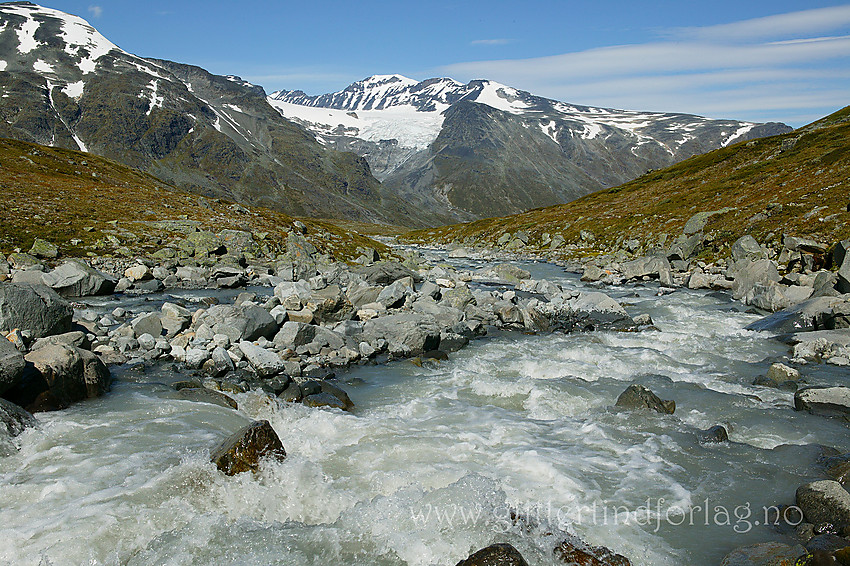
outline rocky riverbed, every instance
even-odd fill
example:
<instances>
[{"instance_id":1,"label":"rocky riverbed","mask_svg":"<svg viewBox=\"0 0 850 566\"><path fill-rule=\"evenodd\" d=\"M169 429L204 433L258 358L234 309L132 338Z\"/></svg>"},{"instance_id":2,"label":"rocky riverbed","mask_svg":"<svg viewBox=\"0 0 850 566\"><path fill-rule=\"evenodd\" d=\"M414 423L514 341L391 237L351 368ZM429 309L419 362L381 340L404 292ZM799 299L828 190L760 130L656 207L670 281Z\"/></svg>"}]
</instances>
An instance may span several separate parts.
<instances>
[{"instance_id":1,"label":"rocky riverbed","mask_svg":"<svg viewBox=\"0 0 850 566\"><path fill-rule=\"evenodd\" d=\"M374 458L371 486L351 486L331 496L326 513L315 511L283 512L285 519L312 525L332 523L353 537L355 501L380 515L379 494L398 503L399 487L415 484L427 501L445 495L456 506L484 497L489 506L515 507L506 538L532 560L576 560L575 550L554 551L571 532L630 557L633 563L687 563L687 556L720 557L717 549L680 543L680 535L641 534L617 524L596 529L521 512L527 501L544 501L547 480L558 504L634 503L670 490L683 509L693 508L704 487L648 463L669 457L673 469L691 467L678 461L685 453L729 445L732 453L701 460L708 470L730 457L769 466L773 475L784 467L751 451L777 451L788 441L797 472L782 470L784 495L774 490L759 499L763 506L798 503L810 526L761 533L769 545L736 551L748 556L775 552L802 555L806 549L833 552L843 544L843 470L848 400L845 369L848 349L844 266L819 272L814 261L777 279L776 265L748 242L739 242L728 265L679 265L657 256L619 263L585 264L582 284L553 266L475 261L456 251L448 258L425 251L399 250L397 259L383 262L367 249L356 265L326 262L307 251L267 265L217 261L227 250L206 250L200 257L95 261L100 270L78 260L49 265L37 253L13 255L0 269L0 324L8 338L1 347L5 462L31 458L37 476L39 442L61 442L50 435L80 417L92 424L123 419L111 402L138 387L168 406L267 419L282 442L280 464L253 465L262 487L295 461L342 481L356 470L328 459L364 459L349 449L386 426L379 445L364 450ZM497 518L489 517L462 536L392 544L374 531L364 552L378 556L388 548L403 563L456 560L493 540ZM503 452L546 449L531 475L550 465L553 471L523 486L517 472L489 474L490 444ZM605 487L603 453L638 445L637 466L612 458L642 478L626 496ZM539 428L559 417L617 439L606 450L568 434L579 455ZM198 427L185 449L192 453L241 428L235 415L213 428L182 416L171 434ZM422 450L440 462L438 445L426 440L448 425L451 437L489 436L491 440L451 442L446 473L435 473L415 455ZM432 407L451 426L418 414L416 404L457 388L456 378L469 381L455 393L461 405ZM128 548L96 555L101 562L163 556L155 541L142 552ZM553 365L555 376L532 374L525 386L516 362ZM663 456L653 444L683 429L693 436ZM746 304L777 310L777 314L751 312L701 287L730 291ZM620 563L611 550L590 549L573 537L574 545L603 565ZM764 410L791 423L766 434L754 413ZM593 352L580 370L554 353L562 349ZM396 404L413 413L410 431L383 413ZM10 561L23 549L53 557L56 547L37 544L3 549ZM400 440L411 465L381 463ZM554 377L567 402L551 404L543 381ZM696 390L671 386L669 380L698 385L721 396L706 402ZM493 438L502 419L521 435L507 442ZM730 479L747 489L746 466L730 462ZM566 452L588 469L567 482ZM710 531L728 551L734 546L735 534L719 527ZM698 324L721 327L725 308L732 327L705 336ZM623 407L598 421L581 415L605 407ZM700 335L710 344L691 346L693 360L662 360L682 355ZM401 550L421 544L431 549L415 560ZM456 411L480 414L484 427L472 420L449 418ZM491 381L501 363L520 375ZM743 413L721 409L726 397L744 405ZM423 389L407 382L440 375ZM259 518L247 505L228 512ZM102 401L71 404L103 395L111 385L115 390ZM611 366L604 358L606 348L623 362ZM661 492L643 482L654 476L661 480ZM491 358L496 365L483 371L476 360ZM109 415L101 422L95 406L103 402ZM375 376L392 375L383 392ZM190 456L192 473L206 467ZM145 404L127 398L134 414ZM347 561L355 544L336 555ZM737 248L750 249L753 254L735 258ZM143 429L157 426L132 415ZM215 521L206 525L212 533L225 525ZM36 541L42 534L20 525ZM633 349L655 353L631 358ZM805 448L818 442L834 450ZM399 481L399 473L422 479ZM491 488L506 495L483 496ZM683 312L697 305L691 320ZM779 334L793 348L771 338ZM340 427L360 431L349 437ZM271 530L263 536L290 536Z\"/></svg>"}]
</instances>

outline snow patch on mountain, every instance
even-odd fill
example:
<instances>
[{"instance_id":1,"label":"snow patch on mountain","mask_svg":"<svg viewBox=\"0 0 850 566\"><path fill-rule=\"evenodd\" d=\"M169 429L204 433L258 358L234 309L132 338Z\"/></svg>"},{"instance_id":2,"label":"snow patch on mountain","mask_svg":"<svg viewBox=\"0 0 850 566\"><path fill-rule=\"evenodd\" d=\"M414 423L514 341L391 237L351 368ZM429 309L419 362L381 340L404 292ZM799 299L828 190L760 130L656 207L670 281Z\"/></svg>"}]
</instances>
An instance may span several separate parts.
<instances>
[{"instance_id":1,"label":"snow patch on mountain","mask_svg":"<svg viewBox=\"0 0 850 566\"><path fill-rule=\"evenodd\" d=\"M443 117L440 112L421 112L412 106L392 106L383 110L363 110L354 112L343 110L305 106L286 102L269 97L269 103L286 118L298 122L307 127L319 136L326 135L346 135L374 142L385 140L397 140L400 146L421 149L428 147L436 138L442 128ZM325 139L319 142L326 143Z\"/></svg>"},{"instance_id":2,"label":"snow patch on mountain","mask_svg":"<svg viewBox=\"0 0 850 566\"><path fill-rule=\"evenodd\" d=\"M735 141L743 136L755 127L755 124L748 123L743 125L733 134L722 142L722 146L726 147Z\"/></svg>"},{"instance_id":3,"label":"snow patch on mountain","mask_svg":"<svg viewBox=\"0 0 850 566\"><path fill-rule=\"evenodd\" d=\"M70 83L61 89L63 93L70 98L75 99L79 98L83 94L84 88L84 81L76 81L78 82Z\"/></svg>"}]
</instances>

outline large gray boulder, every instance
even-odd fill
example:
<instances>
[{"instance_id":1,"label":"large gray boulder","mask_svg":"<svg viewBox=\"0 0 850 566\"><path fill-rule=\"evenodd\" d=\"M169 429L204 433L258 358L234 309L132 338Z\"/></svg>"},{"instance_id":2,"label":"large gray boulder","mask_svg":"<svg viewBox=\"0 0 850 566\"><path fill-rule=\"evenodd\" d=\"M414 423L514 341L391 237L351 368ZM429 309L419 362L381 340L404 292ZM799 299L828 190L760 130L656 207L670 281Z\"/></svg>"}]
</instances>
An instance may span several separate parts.
<instances>
[{"instance_id":1,"label":"large gray boulder","mask_svg":"<svg viewBox=\"0 0 850 566\"><path fill-rule=\"evenodd\" d=\"M772 312L783 310L793 305L801 303L811 297L814 291L813 287L796 285L790 286L772 283L768 285L757 284L753 289L753 295L749 303L759 308Z\"/></svg>"},{"instance_id":2,"label":"large gray boulder","mask_svg":"<svg viewBox=\"0 0 850 566\"><path fill-rule=\"evenodd\" d=\"M19 436L26 428L34 427L38 423L33 416L27 411L21 407L7 400L0 398L0 439L4 435L11 437Z\"/></svg>"},{"instance_id":3,"label":"large gray boulder","mask_svg":"<svg viewBox=\"0 0 850 566\"><path fill-rule=\"evenodd\" d=\"M850 418L850 388L841 386L823 387L815 386L801 389L796 392L794 398L794 409L800 411L806 411L813 414L825 416L838 416L846 418Z\"/></svg>"},{"instance_id":4,"label":"large gray boulder","mask_svg":"<svg viewBox=\"0 0 850 566\"><path fill-rule=\"evenodd\" d=\"M34 369L25 376L21 385L7 393L7 398L32 412L55 410L65 408L75 402L99 396L109 390L110 374L108 369L94 353L71 346L63 345L50 345L31 352L24 357Z\"/></svg>"},{"instance_id":5,"label":"large gray boulder","mask_svg":"<svg viewBox=\"0 0 850 566\"><path fill-rule=\"evenodd\" d=\"M410 355L419 355L428 351L438 349L440 340L440 328L432 316L415 313L402 313L382 317L370 320L365 323L363 331L364 335L374 340L384 338L388 343L402 345Z\"/></svg>"},{"instance_id":6,"label":"large gray boulder","mask_svg":"<svg viewBox=\"0 0 850 566\"><path fill-rule=\"evenodd\" d=\"M43 285L35 285L8 283L0 283L0 330L9 331L16 328L30 331L35 338L68 332L71 327L73 308L53 290Z\"/></svg>"},{"instance_id":7,"label":"large gray boulder","mask_svg":"<svg viewBox=\"0 0 850 566\"><path fill-rule=\"evenodd\" d=\"M278 329L277 323L268 311L258 305L214 305L198 318L196 326L205 323L217 334L225 334L233 344L243 340L254 341L261 337L272 338Z\"/></svg>"},{"instance_id":8,"label":"large gray boulder","mask_svg":"<svg viewBox=\"0 0 850 566\"><path fill-rule=\"evenodd\" d=\"M796 504L802 511L807 521L814 524L830 523L839 528L850 525L850 494L835 480L821 480L802 485L796 491Z\"/></svg>"},{"instance_id":9,"label":"large gray boulder","mask_svg":"<svg viewBox=\"0 0 850 566\"><path fill-rule=\"evenodd\" d=\"M244 341L239 343L239 348L253 369L259 376L264 378L276 375L284 371L285 367L284 361L275 353L250 342Z\"/></svg>"},{"instance_id":10,"label":"large gray boulder","mask_svg":"<svg viewBox=\"0 0 850 566\"><path fill-rule=\"evenodd\" d=\"M774 313L747 326L747 330L768 331L782 334L806 331L813 331L826 328L826 320L832 313L833 307L844 303L843 298L831 297L815 297Z\"/></svg>"},{"instance_id":11,"label":"large gray boulder","mask_svg":"<svg viewBox=\"0 0 850 566\"><path fill-rule=\"evenodd\" d=\"M615 300L601 292L586 292L570 302L572 330L630 330L636 328L636 324L621 305Z\"/></svg>"},{"instance_id":12,"label":"large gray boulder","mask_svg":"<svg viewBox=\"0 0 850 566\"><path fill-rule=\"evenodd\" d=\"M643 257L621 264L621 270L625 279L631 279L642 278L646 276L657 278L663 273L671 270L670 264L666 257L654 256Z\"/></svg>"},{"instance_id":13,"label":"large gray boulder","mask_svg":"<svg viewBox=\"0 0 850 566\"><path fill-rule=\"evenodd\" d=\"M766 259L756 260L751 262L746 260L737 262L734 267L734 280L732 288L733 298L749 303L752 299L756 285L762 285L766 286L772 283L777 283L781 280L774 262Z\"/></svg>"},{"instance_id":14,"label":"large gray boulder","mask_svg":"<svg viewBox=\"0 0 850 566\"><path fill-rule=\"evenodd\" d=\"M767 255L763 249L758 243L752 235L745 235L734 242L731 248L732 259L736 262L743 260L757 261L762 259L766 259Z\"/></svg>"},{"instance_id":15,"label":"large gray boulder","mask_svg":"<svg viewBox=\"0 0 850 566\"><path fill-rule=\"evenodd\" d=\"M64 297L76 297L111 294L114 290L117 282L114 278L93 268L79 260L69 260L42 276L43 282Z\"/></svg>"},{"instance_id":16,"label":"large gray boulder","mask_svg":"<svg viewBox=\"0 0 850 566\"><path fill-rule=\"evenodd\" d=\"M372 285L385 286L405 277L412 277L415 281L418 277L409 269L400 263L396 262L379 262L379 263L361 268L357 272L366 281Z\"/></svg>"},{"instance_id":17,"label":"large gray boulder","mask_svg":"<svg viewBox=\"0 0 850 566\"><path fill-rule=\"evenodd\" d=\"M26 363L23 354L9 341L0 336L0 396L18 383L23 375Z\"/></svg>"},{"instance_id":18,"label":"large gray boulder","mask_svg":"<svg viewBox=\"0 0 850 566\"><path fill-rule=\"evenodd\" d=\"M298 347L312 342L319 327L314 325L293 321L287 321L280 329L274 338L275 345L280 349L294 349Z\"/></svg>"},{"instance_id":19,"label":"large gray boulder","mask_svg":"<svg viewBox=\"0 0 850 566\"><path fill-rule=\"evenodd\" d=\"M338 285L330 285L323 289L314 291L304 303L305 308L313 313L313 318L316 323L334 323L351 319L354 313L354 308L349 301Z\"/></svg>"}]
</instances>

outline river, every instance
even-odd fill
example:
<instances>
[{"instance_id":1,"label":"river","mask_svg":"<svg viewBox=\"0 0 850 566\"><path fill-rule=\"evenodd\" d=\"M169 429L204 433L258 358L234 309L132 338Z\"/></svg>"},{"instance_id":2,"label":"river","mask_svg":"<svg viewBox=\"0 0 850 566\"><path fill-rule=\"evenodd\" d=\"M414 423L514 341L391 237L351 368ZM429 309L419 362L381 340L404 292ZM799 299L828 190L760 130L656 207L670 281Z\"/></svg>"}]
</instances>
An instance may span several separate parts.
<instances>
[{"instance_id":1,"label":"river","mask_svg":"<svg viewBox=\"0 0 850 566\"><path fill-rule=\"evenodd\" d=\"M658 297L658 286L607 288L632 314L649 313L658 330L533 336L507 332L478 340L445 361L419 367L405 360L382 366L359 366L340 376L357 407L353 413L268 403L256 392L239 395L240 411L172 398L169 383L187 377L168 366L112 368L116 378L110 394L60 412L38 414L41 426L18 437L19 451L0 459L0 562L51 565L324 564L452 564L491 542L511 542L531 564L556 564L552 550L569 532L628 556L634 564L716 564L734 547L769 540L789 540L764 522L764 507L792 503L796 486L819 477L817 444L850 451L845 423L792 411L792 392L750 385L787 354L786 346L743 328L760 317L722 295L681 289ZM268 463L258 475L223 476L209 461L209 449L250 419L269 419L282 440L289 457L281 463ZM674 415L613 410L618 395L633 381L678 404ZM846 382L846 370L811 364L800 369L810 384ZM536 277L583 289L577 278L550 264L526 264ZM728 429L731 443L700 443L699 431L720 423ZM143 308L144 299L92 302L92 309Z\"/></svg>"}]
</instances>

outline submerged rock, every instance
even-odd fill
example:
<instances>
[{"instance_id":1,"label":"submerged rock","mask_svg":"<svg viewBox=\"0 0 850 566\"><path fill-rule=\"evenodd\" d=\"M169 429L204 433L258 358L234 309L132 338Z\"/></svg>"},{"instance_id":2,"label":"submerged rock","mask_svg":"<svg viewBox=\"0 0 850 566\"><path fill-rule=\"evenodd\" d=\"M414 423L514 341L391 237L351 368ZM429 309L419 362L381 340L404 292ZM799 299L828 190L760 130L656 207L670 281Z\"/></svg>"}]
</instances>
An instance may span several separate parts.
<instances>
[{"instance_id":1,"label":"submerged rock","mask_svg":"<svg viewBox=\"0 0 850 566\"><path fill-rule=\"evenodd\" d=\"M474 553L464 560L459 561L456 566L528 566L526 561L515 547L506 543L497 543L484 548Z\"/></svg>"},{"instance_id":2,"label":"submerged rock","mask_svg":"<svg viewBox=\"0 0 850 566\"><path fill-rule=\"evenodd\" d=\"M727 430L722 425L716 425L708 429L699 433L699 441L703 443L712 443L727 442L729 438Z\"/></svg>"},{"instance_id":3,"label":"submerged rock","mask_svg":"<svg viewBox=\"0 0 850 566\"><path fill-rule=\"evenodd\" d=\"M590 566L631 566L630 561L626 557L616 553L605 547L595 547L584 544L574 544L569 541L564 541L554 551L556 557L561 561L569 565Z\"/></svg>"},{"instance_id":4,"label":"submerged rock","mask_svg":"<svg viewBox=\"0 0 850 566\"><path fill-rule=\"evenodd\" d=\"M632 384L618 397L615 406L631 409L650 409L663 414L673 414L675 410L675 401L669 400L663 400L656 395L651 391L642 385Z\"/></svg>"},{"instance_id":5,"label":"submerged rock","mask_svg":"<svg viewBox=\"0 0 850 566\"><path fill-rule=\"evenodd\" d=\"M248 471L255 472L259 470L260 461L265 458L271 458L281 461L286 457L286 452L277 434L268 421L262 420L250 423L226 439L211 454L211 460L219 470L229 476Z\"/></svg>"},{"instance_id":6,"label":"submerged rock","mask_svg":"<svg viewBox=\"0 0 850 566\"><path fill-rule=\"evenodd\" d=\"M765 542L736 549L726 555L721 563L721 566L793 566L798 558L806 554L805 548L800 545L791 546L786 544L775 542Z\"/></svg>"}]
</instances>

